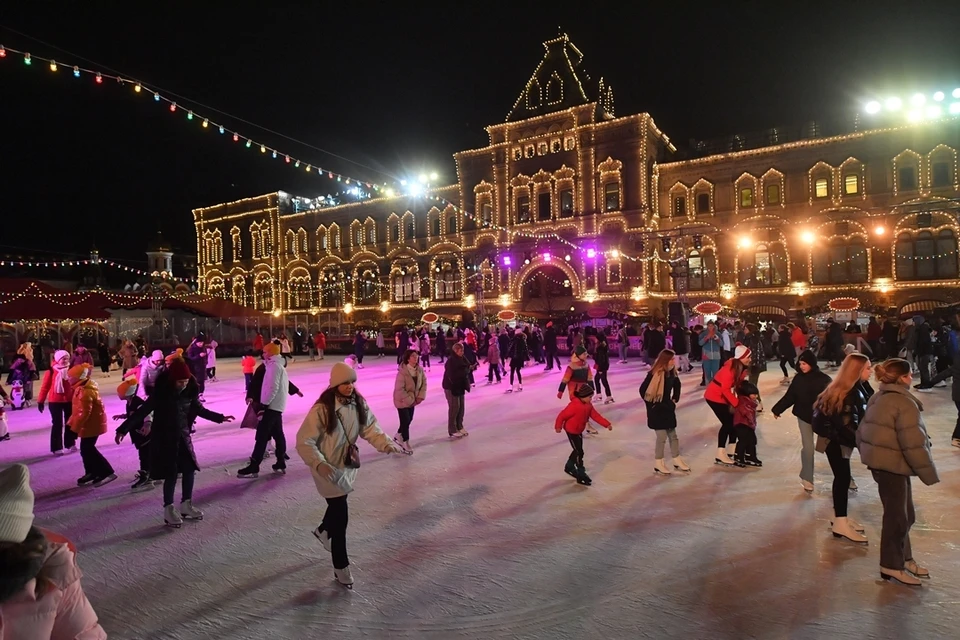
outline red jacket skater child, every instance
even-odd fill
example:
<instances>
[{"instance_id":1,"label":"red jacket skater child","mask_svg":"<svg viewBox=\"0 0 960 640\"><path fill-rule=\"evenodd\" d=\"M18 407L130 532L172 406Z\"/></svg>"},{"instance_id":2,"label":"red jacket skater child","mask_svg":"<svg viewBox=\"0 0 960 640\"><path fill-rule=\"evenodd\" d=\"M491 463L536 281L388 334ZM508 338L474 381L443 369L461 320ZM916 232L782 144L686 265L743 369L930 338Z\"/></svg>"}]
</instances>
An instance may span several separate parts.
<instances>
[{"instance_id":1,"label":"red jacket skater child","mask_svg":"<svg viewBox=\"0 0 960 640\"><path fill-rule=\"evenodd\" d=\"M574 397L556 418L555 427L556 432L566 431L569 440L573 450L564 468L566 473L576 478L578 484L589 486L592 482L585 472L583 460L583 433L587 426L588 421L592 419L605 428L612 430L612 424L600 414L594 407L592 403L593 390L592 385L583 385L575 392Z\"/></svg>"}]
</instances>

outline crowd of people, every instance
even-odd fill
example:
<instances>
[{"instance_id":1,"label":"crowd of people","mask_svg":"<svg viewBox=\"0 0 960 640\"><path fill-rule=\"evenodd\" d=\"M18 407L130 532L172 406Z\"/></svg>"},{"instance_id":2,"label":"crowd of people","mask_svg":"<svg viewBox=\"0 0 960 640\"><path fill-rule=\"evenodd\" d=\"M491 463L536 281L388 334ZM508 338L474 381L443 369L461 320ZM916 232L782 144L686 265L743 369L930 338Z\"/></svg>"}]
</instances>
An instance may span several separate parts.
<instances>
[{"instance_id":1,"label":"crowd of people","mask_svg":"<svg viewBox=\"0 0 960 640\"><path fill-rule=\"evenodd\" d=\"M931 574L914 559L909 534L915 518L910 478L932 485L939 481L919 400L911 392L928 392L960 368L960 324L928 321L918 315L894 330L871 319L865 341L838 344L851 329L829 320L823 341L811 325L758 326L741 322L694 325L649 323L640 334L641 366L649 366L639 390L648 427L655 432L653 470L659 477L692 471L682 456L676 408L684 391L683 377L700 361L703 401L719 422L715 465L745 470L760 468L757 414L764 410L757 383L769 360L779 360L785 391L770 411L775 419L790 409L797 420L801 443L799 478L804 492L813 493L815 454L824 453L832 474L832 536L857 544L868 544L865 528L848 513L849 492L857 489L850 464L855 450L874 478L883 508L880 548L880 577L916 587ZM410 431L417 407L427 400L430 355L434 350L443 366L441 385L448 409L448 434L452 440L469 436L464 424L466 394L476 387L474 373L485 361L488 385L500 383L509 369L510 394L523 391L523 369L531 361L561 373L557 397L568 401L554 421L555 431L566 434L572 450L562 470L584 487L593 484L585 466L584 436L598 433L591 423L613 430L596 405L613 402L609 338L605 333L566 332L570 361L561 367L554 324L535 326L453 330L432 334L426 329L396 331L397 371L392 396L400 428L391 439L356 386L369 340L383 357L383 333L355 335L353 355L331 367L329 383L297 431L295 451L307 466L327 509L313 534L331 557L336 581L347 587L354 585L346 545L349 495L357 482L360 465L359 437L382 453L414 454ZM204 407L204 384L216 380L216 342L201 334L184 350L150 352L129 341L139 359L121 349L124 376L116 392L125 405L114 434L117 445L129 435L140 463L131 489L138 492L162 483L163 523L177 529L186 520L202 520L203 512L193 504L194 478L200 468L192 439L197 418L220 423L235 419ZM27 469L15 465L0 474L0 563L16 577L0 590L0 608L4 616L30 592L34 598L59 590L71 604L71 623L96 638L102 631L75 578L74 550L55 535L32 527L32 496ZM51 414L50 449L55 456L79 450L84 472L76 484L100 487L118 478L110 462L97 448L98 438L107 432L107 418L89 351L56 351L41 378L35 406ZM260 333L242 361L248 412L242 423L256 432L249 464L238 471L238 478L256 478L273 442L275 457L273 472L284 475L289 458L283 424L287 396L303 394L290 379L286 367L298 351L282 334L267 342ZM37 369L28 349L21 349L8 377L29 404ZM620 364L628 362L626 327L614 327ZM60 570L60 581L39 588L37 581L51 562L50 575ZM324 358L325 342L314 339L312 357ZM837 370L833 377L820 370L822 359ZM960 448L960 417L951 444ZM954 377L954 400L960 410L960 393ZM179 506L174 505L178 481L181 489Z\"/></svg>"}]
</instances>

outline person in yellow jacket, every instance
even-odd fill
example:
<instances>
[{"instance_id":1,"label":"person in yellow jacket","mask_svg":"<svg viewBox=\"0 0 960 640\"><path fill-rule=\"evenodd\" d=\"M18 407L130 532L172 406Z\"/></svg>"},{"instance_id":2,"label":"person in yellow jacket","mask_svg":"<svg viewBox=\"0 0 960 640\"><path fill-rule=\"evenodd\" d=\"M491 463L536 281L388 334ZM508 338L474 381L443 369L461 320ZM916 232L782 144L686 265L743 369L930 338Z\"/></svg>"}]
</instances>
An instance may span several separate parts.
<instances>
[{"instance_id":1,"label":"person in yellow jacket","mask_svg":"<svg viewBox=\"0 0 960 640\"><path fill-rule=\"evenodd\" d=\"M381 429L367 402L354 388L358 373L345 363L337 363L331 368L329 385L308 413L297 434L296 441L297 452L309 468L318 491L328 504L322 522L312 533L327 551L331 552L336 580L345 587L352 588L353 581L346 549L346 529L348 521L347 495L352 491L360 467L359 454L355 446L359 438L363 438L381 453L402 453L401 449Z\"/></svg>"},{"instance_id":2,"label":"person in yellow jacket","mask_svg":"<svg viewBox=\"0 0 960 640\"><path fill-rule=\"evenodd\" d=\"M112 466L99 451L96 445L99 437L107 432L107 415L99 391L97 383L91 379L92 365L85 363L70 368L67 374L72 390L72 408L71 415L67 423L69 427L80 439L80 450L85 474L77 480L78 486L92 485L99 487L118 479Z\"/></svg>"}]
</instances>

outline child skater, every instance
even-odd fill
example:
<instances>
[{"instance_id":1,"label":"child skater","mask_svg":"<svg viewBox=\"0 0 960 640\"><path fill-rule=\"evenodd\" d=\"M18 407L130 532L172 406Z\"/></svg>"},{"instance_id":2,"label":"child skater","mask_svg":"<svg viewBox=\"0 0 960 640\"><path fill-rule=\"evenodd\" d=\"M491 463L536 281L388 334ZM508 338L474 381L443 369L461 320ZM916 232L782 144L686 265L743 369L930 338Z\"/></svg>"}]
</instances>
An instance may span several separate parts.
<instances>
[{"instance_id":1,"label":"child skater","mask_svg":"<svg viewBox=\"0 0 960 640\"><path fill-rule=\"evenodd\" d=\"M680 398L681 384L675 362L675 352L665 348L657 357L639 390L646 405L648 428L656 430L655 473L659 475L668 475L673 473L664 461L664 451L666 442L669 437L673 467L680 471L689 472L690 468L680 456L679 441L676 432L676 405Z\"/></svg>"},{"instance_id":2,"label":"child skater","mask_svg":"<svg viewBox=\"0 0 960 640\"><path fill-rule=\"evenodd\" d=\"M488 385L493 384L494 374L496 377L497 384L501 384L501 374L500 370L501 356L497 339L490 339L487 353L488 373Z\"/></svg>"},{"instance_id":3,"label":"child skater","mask_svg":"<svg viewBox=\"0 0 960 640\"><path fill-rule=\"evenodd\" d=\"M583 433L591 417L594 421L612 431L612 424L600 414L592 404L593 392L593 385L583 385L574 393L574 397L570 402L558 415L555 422L555 429L558 434L565 430L573 450L564 468L565 473L576 478L578 484L589 486L593 483L586 473L583 461Z\"/></svg>"},{"instance_id":4,"label":"child skater","mask_svg":"<svg viewBox=\"0 0 960 640\"><path fill-rule=\"evenodd\" d=\"M87 363L74 366L67 371L72 391L72 408L71 415L67 423L69 427L80 439L80 450L85 474L77 480L78 487L92 484L96 487L100 487L118 478L112 466L96 447L99 436L107 432L106 412L96 383L90 378L93 367Z\"/></svg>"},{"instance_id":5,"label":"child skater","mask_svg":"<svg viewBox=\"0 0 960 640\"><path fill-rule=\"evenodd\" d=\"M734 425L737 436L737 441L735 457L735 465L739 467L762 467L762 463L757 457L756 447L757 443L756 431L757 425L756 416L759 400L759 392L756 386L748 381L743 381L738 390L738 404L734 411Z\"/></svg>"},{"instance_id":6,"label":"child skater","mask_svg":"<svg viewBox=\"0 0 960 640\"><path fill-rule=\"evenodd\" d=\"M132 417L145 401L137 395L138 385L136 377L127 377L117 388L118 397L125 402L125 413L114 415L112 419L126 421L116 430L115 441L119 446L125 436L129 433L139 456L139 468L134 484L130 486L133 491L140 491L152 488L154 484L150 477L150 436L152 424L152 414L145 417L141 420L137 421L127 419Z\"/></svg>"},{"instance_id":7,"label":"child skater","mask_svg":"<svg viewBox=\"0 0 960 640\"><path fill-rule=\"evenodd\" d=\"M420 358L424 369L428 371L430 370L430 353L431 347L430 338L428 330L424 328L419 338L419 344Z\"/></svg>"},{"instance_id":8,"label":"child skater","mask_svg":"<svg viewBox=\"0 0 960 640\"><path fill-rule=\"evenodd\" d=\"M253 380L255 370L257 366L252 350L247 350L241 359L242 373L243 371L245 382L245 391L249 392L251 384Z\"/></svg>"},{"instance_id":9,"label":"child skater","mask_svg":"<svg viewBox=\"0 0 960 640\"><path fill-rule=\"evenodd\" d=\"M557 398L561 400L565 389L568 393L570 400L574 399L578 390L585 385L590 387L591 391L593 390L593 374L591 369L587 364L588 355L586 349L581 345L576 348L566 369L558 389ZM594 434L599 433L594 429L588 426L587 433Z\"/></svg>"}]
</instances>

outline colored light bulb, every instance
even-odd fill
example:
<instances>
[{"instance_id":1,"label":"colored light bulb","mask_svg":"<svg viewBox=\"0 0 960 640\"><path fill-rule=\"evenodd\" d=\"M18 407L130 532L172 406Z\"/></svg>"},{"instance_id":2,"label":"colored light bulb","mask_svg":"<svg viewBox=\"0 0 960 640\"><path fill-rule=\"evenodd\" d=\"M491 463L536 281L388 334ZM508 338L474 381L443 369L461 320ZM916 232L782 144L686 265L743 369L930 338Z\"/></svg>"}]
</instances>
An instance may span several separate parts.
<instances>
[{"instance_id":1,"label":"colored light bulb","mask_svg":"<svg viewBox=\"0 0 960 640\"><path fill-rule=\"evenodd\" d=\"M285 158L286 163L290 163L291 161L291 159L289 155L288 154Z\"/></svg>"},{"instance_id":2,"label":"colored light bulb","mask_svg":"<svg viewBox=\"0 0 960 640\"><path fill-rule=\"evenodd\" d=\"M272 158L276 159L277 157L277 152L275 151L273 151L272 156Z\"/></svg>"},{"instance_id":3,"label":"colored light bulb","mask_svg":"<svg viewBox=\"0 0 960 640\"><path fill-rule=\"evenodd\" d=\"M298 161L296 161L294 166L297 168L299 168L301 163L300 163L299 159Z\"/></svg>"},{"instance_id":4,"label":"colored light bulb","mask_svg":"<svg viewBox=\"0 0 960 640\"><path fill-rule=\"evenodd\" d=\"M311 170L311 165L308 164L306 168L306 172L310 172Z\"/></svg>"},{"instance_id":5,"label":"colored light bulb","mask_svg":"<svg viewBox=\"0 0 960 640\"><path fill-rule=\"evenodd\" d=\"M55 60L51 60L49 66L51 71L55 72L59 69Z\"/></svg>"},{"instance_id":6,"label":"colored light bulb","mask_svg":"<svg viewBox=\"0 0 960 640\"><path fill-rule=\"evenodd\" d=\"M252 142L249 140L247 140L246 145L247 148L250 148L252 146Z\"/></svg>"},{"instance_id":7,"label":"colored light bulb","mask_svg":"<svg viewBox=\"0 0 960 640\"><path fill-rule=\"evenodd\" d=\"M154 100L158 102L160 101L160 96L158 92L155 92L154 95Z\"/></svg>"},{"instance_id":8,"label":"colored light bulb","mask_svg":"<svg viewBox=\"0 0 960 640\"><path fill-rule=\"evenodd\" d=\"M27 66L32 64L31 56L29 53L25 53L24 56L24 62Z\"/></svg>"},{"instance_id":9,"label":"colored light bulb","mask_svg":"<svg viewBox=\"0 0 960 640\"><path fill-rule=\"evenodd\" d=\"M80 71L78 67L74 65L73 70L73 76L79 78L80 76Z\"/></svg>"},{"instance_id":10,"label":"colored light bulb","mask_svg":"<svg viewBox=\"0 0 960 640\"><path fill-rule=\"evenodd\" d=\"M98 72L95 77L95 82L98 84L102 84L103 80L102 75Z\"/></svg>"},{"instance_id":11,"label":"colored light bulb","mask_svg":"<svg viewBox=\"0 0 960 640\"><path fill-rule=\"evenodd\" d=\"M234 142L235 142L239 141L239 137L238 134L234 133L232 137Z\"/></svg>"},{"instance_id":12,"label":"colored light bulb","mask_svg":"<svg viewBox=\"0 0 960 640\"><path fill-rule=\"evenodd\" d=\"M266 152L266 149L264 145L261 145L260 149L262 154Z\"/></svg>"},{"instance_id":13,"label":"colored light bulb","mask_svg":"<svg viewBox=\"0 0 960 640\"><path fill-rule=\"evenodd\" d=\"M209 124L208 120L206 119L205 118L202 124L202 127L207 128Z\"/></svg>"},{"instance_id":14,"label":"colored light bulb","mask_svg":"<svg viewBox=\"0 0 960 640\"><path fill-rule=\"evenodd\" d=\"M140 93L142 90L142 85L139 83L137 83L134 88L135 92Z\"/></svg>"},{"instance_id":15,"label":"colored light bulb","mask_svg":"<svg viewBox=\"0 0 960 640\"><path fill-rule=\"evenodd\" d=\"M1 45L0 46L0 58L5 58L6 56L6 52L5 48Z\"/></svg>"},{"instance_id":16,"label":"colored light bulb","mask_svg":"<svg viewBox=\"0 0 960 640\"><path fill-rule=\"evenodd\" d=\"M176 102L172 102L170 105L169 109L171 112L175 112L177 108Z\"/></svg>"},{"instance_id":17,"label":"colored light bulb","mask_svg":"<svg viewBox=\"0 0 960 640\"><path fill-rule=\"evenodd\" d=\"M225 132L225 130L223 126L220 126L219 128L219 132L220 134L224 134Z\"/></svg>"},{"instance_id":18,"label":"colored light bulb","mask_svg":"<svg viewBox=\"0 0 960 640\"><path fill-rule=\"evenodd\" d=\"M188 111L188 115L187 118L188 120L192 120L194 116L192 111Z\"/></svg>"}]
</instances>

